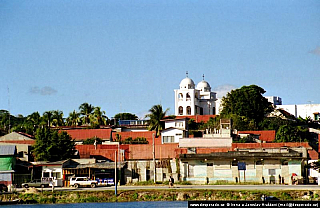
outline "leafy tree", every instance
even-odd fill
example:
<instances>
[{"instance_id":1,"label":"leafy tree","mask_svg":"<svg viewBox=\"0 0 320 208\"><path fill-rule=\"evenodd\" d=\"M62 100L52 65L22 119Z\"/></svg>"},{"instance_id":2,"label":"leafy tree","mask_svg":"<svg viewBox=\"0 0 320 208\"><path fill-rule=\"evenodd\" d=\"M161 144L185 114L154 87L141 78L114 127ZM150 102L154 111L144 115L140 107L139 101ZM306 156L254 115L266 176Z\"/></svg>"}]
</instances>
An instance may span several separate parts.
<instances>
[{"instance_id":1,"label":"leafy tree","mask_svg":"<svg viewBox=\"0 0 320 208\"><path fill-rule=\"evenodd\" d=\"M63 112L59 110L56 110L52 111L53 115L53 119L52 124L55 126L63 126L64 124Z\"/></svg>"},{"instance_id":2,"label":"leafy tree","mask_svg":"<svg viewBox=\"0 0 320 208\"><path fill-rule=\"evenodd\" d=\"M149 118L149 125L148 130L151 131L156 131L156 137L158 137L159 136L161 131L164 127L162 122L160 121L165 117L168 110L170 110L167 108L164 112L162 106L162 105L158 104L160 105L155 105L149 110L149 114L146 115L146 118Z\"/></svg>"},{"instance_id":3,"label":"leafy tree","mask_svg":"<svg viewBox=\"0 0 320 208\"><path fill-rule=\"evenodd\" d=\"M239 136L234 139L233 138L233 143L253 143L254 141L254 137L250 135L249 135L245 137L240 138L242 137Z\"/></svg>"},{"instance_id":4,"label":"leafy tree","mask_svg":"<svg viewBox=\"0 0 320 208\"><path fill-rule=\"evenodd\" d=\"M96 144L102 144L102 139L101 139L97 137L92 137L94 138L89 138L83 141L83 144L86 145L93 145L96 141Z\"/></svg>"},{"instance_id":5,"label":"leafy tree","mask_svg":"<svg viewBox=\"0 0 320 208\"><path fill-rule=\"evenodd\" d=\"M273 105L262 95L266 92L264 89L258 86L254 85L244 86L239 89L235 89L228 93L222 100L222 106L223 108L220 115L224 118L229 118L233 117L236 121L237 119L240 126L244 124L249 125L251 129L257 129L260 122L264 119L265 115L273 110ZM238 129L236 125L234 122L234 127Z\"/></svg>"},{"instance_id":6,"label":"leafy tree","mask_svg":"<svg viewBox=\"0 0 320 208\"><path fill-rule=\"evenodd\" d=\"M300 126L295 126L286 124L281 126L280 127L276 133L275 143L276 142L301 142L308 141L309 134L308 132L308 128L307 128Z\"/></svg>"},{"instance_id":7,"label":"leafy tree","mask_svg":"<svg viewBox=\"0 0 320 208\"><path fill-rule=\"evenodd\" d=\"M138 118L135 114L127 113L119 113L117 114L113 117L117 120L138 120Z\"/></svg>"},{"instance_id":8,"label":"leafy tree","mask_svg":"<svg viewBox=\"0 0 320 208\"><path fill-rule=\"evenodd\" d=\"M39 125L41 121L41 117L38 111L36 112L35 112L27 116L27 121L29 121L33 124L32 125L36 126L40 126Z\"/></svg>"},{"instance_id":9,"label":"leafy tree","mask_svg":"<svg viewBox=\"0 0 320 208\"><path fill-rule=\"evenodd\" d=\"M133 137L129 137L125 139L125 140L120 143L123 144L148 144L148 142L146 138L142 137L138 137L134 139L131 138Z\"/></svg>"},{"instance_id":10,"label":"leafy tree","mask_svg":"<svg viewBox=\"0 0 320 208\"><path fill-rule=\"evenodd\" d=\"M56 161L61 160L68 159L72 157L75 151L75 144L71 137L65 131L59 132L57 130L53 130L48 127L43 126L43 127L38 128L35 137L36 138L34 147L33 152L34 155L36 160L41 161Z\"/></svg>"},{"instance_id":11,"label":"leafy tree","mask_svg":"<svg viewBox=\"0 0 320 208\"><path fill-rule=\"evenodd\" d=\"M80 114L75 110L70 113L69 114L69 115L66 120L67 125L70 126L77 126L81 124Z\"/></svg>"},{"instance_id":12,"label":"leafy tree","mask_svg":"<svg viewBox=\"0 0 320 208\"><path fill-rule=\"evenodd\" d=\"M45 122L48 127L51 127L53 118L53 111L45 111L43 114L43 121L44 123L41 123L45 125L45 124Z\"/></svg>"},{"instance_id":13,"label":"leafy tree","mask_svg":"<svg viewBox=\"0 0 320 208\"><path fill-rule=\"evenodd\" d=\"M80 112L80 115L82 115L82 119L84 124L90 124L90 117L91 117L94 110L94 106L91 106L93 105L86 103L82 103L84 104L81 104L79 108Z\"/></svg>"},{"instance_id":14,"label":"leafy tree","mask_svg":"<svg viewBox=\"0 0 320 208\"><path fill-rule=\"evenodd\" d=\"M95 107L93 113L93 117L94 123L96 123L98 125L106 125L108 117L107 119L107 116L105 115L105 111L101 111L101 107Z\"/></svg>"}]
</instances>

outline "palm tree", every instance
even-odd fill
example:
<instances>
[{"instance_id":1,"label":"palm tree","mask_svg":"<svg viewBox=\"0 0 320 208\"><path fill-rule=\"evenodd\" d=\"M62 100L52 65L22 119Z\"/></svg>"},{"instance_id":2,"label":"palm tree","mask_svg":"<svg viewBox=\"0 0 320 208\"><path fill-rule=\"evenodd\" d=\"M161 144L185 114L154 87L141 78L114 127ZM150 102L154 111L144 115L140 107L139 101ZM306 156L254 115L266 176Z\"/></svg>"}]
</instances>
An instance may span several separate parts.
<instances>
[{"instance_id":1,"label":"palm tree","mask_svg":"<svg viewBox=\"0 0 320 208\"><path fill-rule=\"evenodd\" d=\"M43 119L47 124L48 127L50 127L52 123L53 117L53 111L47 111L43 113Z\"/></svg>"},{"instance_id":2,"label":"palm tree","mask_svg":"<svg viewBox=\"0 0 320 208\"><path fill-rule=\"evenodd\" d=\"M75 109L73 112L69 113L69 117L66 120L68 126L78 126L81 122L80 115Z\"/></svg>"},{"instance_id":3,"label":"palm tree","mask_svg":"<svg viewBox=\"0 0 320 208\"><path fill-rule=\"evenodd\" d=\"M104 125L106 124L107 116L105 116L105 111L101 111L101 107L96 107L94 108L93 117L95 121L98 125Z\"/></svg>"},{"instance_id":4,"label":"palm tree","mask_svg":"<svg viewBox=\"0 0 320 208\"><path fill-rule=\"evenodd\" d=\"M39 112L35 112L27 116L27 121L29 121L33 124L32 125L36 126L40 124L41 120L41 116L40 116Z\"/></svg>"},{"instance_id":5,"label":"palm tree","mask_svg":"<svg viewBox=\"0 0 320 208\"><path fill-rule=\"evenodd\" d=\"M59 110L55 110L51 112L53 112L53 122L52 122L54 126L63 126L64 124L63 112Z\"/></svg>"},{"instance_id":6,"label":"palm tree","mask_svg":"<svg viewBox=\"0 0 320 208\"><path fill-rule=\"evenodd\" d=\"M155 105L148 111L151 112L144 117L148 118L147 117L151 120L149 120L149 125L148 130L151 131L153 130L156 131L156 136L157 138L160 134L160 132L163 128L162 123L161 125L161 121L165 116L166 114L169 109L167 108L164 112L162 106L162 105L158 104L160 105Z\"/></svg>"},{"instance_id":7,"label":"palm tree","mask_svg":"<svg viewBox=\"0 0 320 208\"><path fill-rule=\"evenodd\" d=\"M81 104L79 108L80 112L80 113L83 117L82 118L84 122L84 124L90 124L90 117L92 114L94 109L94 105L93 107L92 105L87 103L82 103L84 104Z\"/></svg>"}]
</instances>

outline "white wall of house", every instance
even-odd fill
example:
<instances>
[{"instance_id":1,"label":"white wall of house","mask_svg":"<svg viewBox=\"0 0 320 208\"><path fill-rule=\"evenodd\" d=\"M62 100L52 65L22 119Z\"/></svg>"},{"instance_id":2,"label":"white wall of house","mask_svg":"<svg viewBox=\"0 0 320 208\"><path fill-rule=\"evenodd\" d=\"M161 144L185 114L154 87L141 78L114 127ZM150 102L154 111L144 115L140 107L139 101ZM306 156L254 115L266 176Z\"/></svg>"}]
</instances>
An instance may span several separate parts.
<instances>
[{"instance_id":1,"label":"white wall of house","mask_svg":"<svg viewBox=\"0 0 320 208\"><path fill-rule=\"evenodd\" d=\"M207 148L214 147L231 147L232 145L232 138L230 137L228 138L183 138L179 140L179 147L183 148L194 147L209 147Z\"/></svg>"},{"instance_id":2,"label":"white wall of house","mask_svg":"<svg viewBox=\"0 0 320 208\"><path fill-rule=\"evenodd\" d=\"M278 105L277 108L282 109L288 112L296 117L300 117L304 118L304 119L309 117L314 120L319 120L319 118L317 119L315 119L315 115L317 115L319 116L320 110L320 104L303 104L299 105Z\"/></svg>"},{"instance_id":3,"label":"white wall of house","mask_svg":"<svg viewBox=\"0 0 320 208\"><path fill-rule=\"evenodd\" d=\"M187 126L186 123L187 125L186 121L187 123L186 119L177 119L175 120L166 120L165 123L165 129L170 128L175 128L186 129Z\"/></svg>"},{"instance_id":4,"label":"white wall of house","mask_svg":"<svg viewBox=\"0 0 320 208\"><path fill-rule=\"evenodd\" d=\"M42 169L42 178L48 178L48 181L50 177L53 181L54 186L63 186L63 174L62 165L59 165L55 166L43 166Z\"/></svg>"},{"instance_id":5,"label":"white wall of house","mask_svg":"<svg viewBox=\"0 0 320 208\"><path fill-rule=\"evenodd\" d=\"M293 160L286 165L282 165L280 160L273 160L273 159L264 161L264 164L258 165L252 159L242 160L240 161L246 163L246 170L238 170L238 166L232 166L232 159L220 159L213 161L190 160L187 162L181 162L180 167L180 173L183 179L184 180L196 184L214 183L218 181L237 182L235 181L245 182L255 182L262 183L263 181L268 184L273 183L279 184L279 174L282 182L282 176L285 184L292 184L291 178L293 172L299 176L296 177L301 178L302 170L301 160Z\"/></svg>"},{"instance_id":6,"label":"white wall of house","mask_svg":"<svg viewBox=\"0 0 320 208\"><path fill-rule=\"evenodd\" d=\"M163 130L161 134L162 144L167 143L179 143L180 139L182 139L184 135L184 131L180 129L172 128L168 129Z\"/></svg>"}]
</instances>

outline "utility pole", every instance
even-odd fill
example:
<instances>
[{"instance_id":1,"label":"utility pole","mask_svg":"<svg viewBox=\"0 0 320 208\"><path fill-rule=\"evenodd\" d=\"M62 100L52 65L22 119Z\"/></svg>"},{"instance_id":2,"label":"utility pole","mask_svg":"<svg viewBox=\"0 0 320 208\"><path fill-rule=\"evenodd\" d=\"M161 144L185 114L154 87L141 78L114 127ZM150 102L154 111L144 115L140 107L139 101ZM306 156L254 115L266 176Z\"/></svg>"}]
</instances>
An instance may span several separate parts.
<instances>
[{"instance_id":1,"label":"utility pole","mask_svg":"<svg viewBox=\"0 0 320 208\"><path fill-rule=\"evenodd\" d=\"M152 136L153 140L153 162L154 172L153 170L154 174L154 183L156 183L156 170L155 155L155 135L153 132Z\"/></svg>"},{"instance_id":2,"label":"utility pole","mask_svg":"<svg viewBox=\"0 0 320 208\"><path fill-rule=\"evenodd\" d=\"M119 185L120 187L121 177L121 162L120 147L120 140L118 143L118 160L119 160L118 164L119 162L118 166L120 175L119 178Z\"/></svg>"},{"instance_id":3,"label":"utility pole","mask_svg":"<svg viewBox=\"0 0 320 208\"><path fill-rule=\"evenodd\" d=\"M117 196L117 151L115 151L115 178L114 182L115 186L115 196Z\"/></svg>"}]
</instances>

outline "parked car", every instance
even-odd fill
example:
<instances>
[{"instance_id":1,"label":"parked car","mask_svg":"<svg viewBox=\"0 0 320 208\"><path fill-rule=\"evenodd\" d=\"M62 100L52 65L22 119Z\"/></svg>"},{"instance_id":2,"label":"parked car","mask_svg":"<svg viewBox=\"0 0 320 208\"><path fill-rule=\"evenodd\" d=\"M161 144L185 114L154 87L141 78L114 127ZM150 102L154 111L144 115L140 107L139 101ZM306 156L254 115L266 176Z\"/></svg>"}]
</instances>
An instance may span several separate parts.
<instances>
[{"instance_id":1,"label":"parked car","mask_svg":"<svg viewBox=\"0 0 320 208\"><path fill-rule=\"evenodd\" d=\"M94 180L90 180L89 178L85 177L72 177L70 180L70 186L75 186L73 187L78 188L80 186L91 186L92 188L96 187L98 182Z\"/></svg>"},{"instance_id":2,"label":"parked car","mask_svg":"<svg viewBox=\"0 0 320 208\"><path fill-rule=\"evenodd\" d=\"M115 185L114 183L114 179L112 178L96 178L97 183L99 183L96 185L103 186L110 186Z\"/></svg>"},{"instance_id":3,"label":"parked car","mask_svg":"<svg viewBox=\"0 0 320 208\"><path fill-rule=\"evenodd\" d=\"M0 184L0 192L7 192L8 191L8 187L4 184Z\"/></svg>"},{"instance_id":4,"label":"parked car","mask_svg":"<svg viewBox=\"0 0 320 208\"><path fill-rule=\"evenodd\" d=\"M45 181L43 181L40 179L37 179L33 180L27 183L23 183L22 186L22 187L26 188L31 187L40 187L42 188L47 187L49 186L49 182Z\"/></svg>"}]
</instances>

